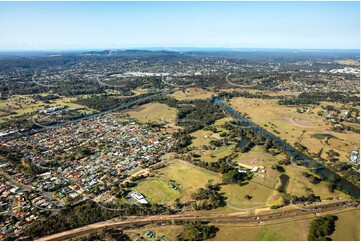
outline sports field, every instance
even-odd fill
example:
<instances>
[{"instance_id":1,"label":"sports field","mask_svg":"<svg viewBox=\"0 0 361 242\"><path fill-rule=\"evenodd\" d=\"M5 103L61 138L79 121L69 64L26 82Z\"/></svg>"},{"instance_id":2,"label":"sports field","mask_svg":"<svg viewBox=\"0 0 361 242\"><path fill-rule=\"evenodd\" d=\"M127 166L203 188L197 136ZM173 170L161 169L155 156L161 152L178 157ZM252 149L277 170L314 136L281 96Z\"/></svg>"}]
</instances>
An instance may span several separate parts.
<instances>
[{"instance_id":1,"label":"sports field","mask_svg":"<svg viewBox=\"0 0 361 242\"><path fill-rule=\"evenodd\" d=\"M173 189L168 186L167 181L161 179L151 178L150 179L146 179L138 184L137 185L134 189L135 190L141 193L146 196L147 199L152 203L154 203L172 205L172 204L176 198L180 198L182 197L182 193Z\"/></svg>"},{"instance_id":2,"label":"sports field","mask_svg":"<svg viewBox=\"0 0 361 242\"><path fill-rule=\"evenodd\" d=\"M209 180L214 182L212 183L219 183L221 180L221 175L193 165L181 160L176 160L168 166L164 168L160 169L158 173L161 179L168 181L169 180L175 180L175 182L179 184L184 195L180 201L190 201L190 195L198 189L205 187Z\"/></svg>"}]
</instances>

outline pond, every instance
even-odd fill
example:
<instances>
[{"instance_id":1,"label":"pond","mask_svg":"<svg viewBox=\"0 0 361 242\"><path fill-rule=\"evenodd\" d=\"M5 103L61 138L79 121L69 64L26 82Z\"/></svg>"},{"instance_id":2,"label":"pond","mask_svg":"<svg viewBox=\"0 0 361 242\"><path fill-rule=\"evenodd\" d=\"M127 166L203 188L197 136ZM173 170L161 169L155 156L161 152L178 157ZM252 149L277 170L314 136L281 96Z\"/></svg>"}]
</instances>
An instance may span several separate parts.
<instances>
[{"instance_id":1,"label":"pond","mask_svg":"<svg viewBox=\"0 0 361 242\"><path fill-rule=\"evenodd\" d=\"M281 184L278 189L278 191L282 193L286 191L286 188L288 184L289 178L289 176L285 174L281 174L279 178L280 178Z\"/></svg>"}]
</instances>

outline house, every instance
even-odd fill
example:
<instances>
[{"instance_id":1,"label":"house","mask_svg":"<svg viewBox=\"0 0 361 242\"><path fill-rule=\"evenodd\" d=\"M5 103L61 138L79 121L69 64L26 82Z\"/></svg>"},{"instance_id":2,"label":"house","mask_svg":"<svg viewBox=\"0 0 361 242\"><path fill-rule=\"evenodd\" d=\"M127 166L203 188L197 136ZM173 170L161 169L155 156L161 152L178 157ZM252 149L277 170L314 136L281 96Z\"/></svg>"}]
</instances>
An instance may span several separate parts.
<instances>
[{"instance_id":1,"label":"house","mask_svg":"<svg viewBox=\"0 0 361 242\"><path fill-rule=\"evenodd\" d=\"M351 153L350 160L355 163L358 163L359 161L359 152L357 151L352 151Z\"/></svg>"},{"instance_id":2,"label":"house","mask_svg":"<svg viewBox=\"0 0 361 242\"><path fill-rule=\"evenodd\" d=\"M15 194L20 190L22 190L18 187L13 187L15 188L10 189L10 192L14 194Z\"/></svg>"},{"instance_id":3,"label":"house","mask_svg":"<svg viewBox=\"0 0 361 242\"><path fill-rule=\"evenodd\" d=\"M259 168L260 167L256 166L252 168L251 171L252 172L257 172Z\"/></svg>"}]
</instances>

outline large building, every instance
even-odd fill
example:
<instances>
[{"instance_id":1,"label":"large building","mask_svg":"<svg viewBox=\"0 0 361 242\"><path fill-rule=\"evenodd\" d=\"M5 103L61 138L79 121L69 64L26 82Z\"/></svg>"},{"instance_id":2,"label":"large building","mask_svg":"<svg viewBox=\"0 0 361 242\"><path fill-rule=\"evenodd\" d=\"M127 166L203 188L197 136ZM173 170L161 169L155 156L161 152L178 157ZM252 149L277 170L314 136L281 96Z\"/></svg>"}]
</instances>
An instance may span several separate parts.
<instances>
[{"instance_id":1,"label":"large building","mask_svg":"<svg viewBox=\"0 0 361 242\"><path fill-rule=\"evenodd\" d=\"M358 163L359 161L359 152L357 151L352 151L351 153L350 160L355 163Z\"/></svg>"},{"instance_id":2,"label":"large building","mask_svg":"<svg viewBox=\"0 0 361 242\"><path fill-rule=\"evenodd\" d=\"M142 204L147 204L149 203L146 199L141 193L137 192L133 192L132 194L131 192L131 196L135 199L138 200L136 201Z\"/></svg>"}]
</instances>

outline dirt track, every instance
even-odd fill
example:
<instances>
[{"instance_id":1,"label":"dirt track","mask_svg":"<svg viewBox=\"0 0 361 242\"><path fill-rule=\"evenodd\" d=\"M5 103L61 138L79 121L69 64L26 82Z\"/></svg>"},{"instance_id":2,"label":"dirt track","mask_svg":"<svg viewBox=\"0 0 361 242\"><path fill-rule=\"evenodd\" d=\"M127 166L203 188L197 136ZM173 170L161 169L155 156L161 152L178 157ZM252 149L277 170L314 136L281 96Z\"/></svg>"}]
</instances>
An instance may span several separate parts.
<instances>
[{"instance_id":1,"label":"dirt track","mask_svg":"<svg viewBox=\"0 0 361 242\"><path fill-rule=\"evenodd\" d=\"M359 205L351 201L338 201L334 202L324 203L306 207L295 207L288 210L274 212L256 215L240 215L228 214L226 213L222 215L212 216L197 216L197 212L173 215L163 215L149 216L140 218L136 217L127 217L117 218L93 224L88 225L78 228L44 237L37 239L42 241L59 240L64 240L100 229L111 228L122 228L132 226L134 225L141 226L149 224L159 224L167 222L180 221L184 222L197 220L207 222L212 222L220 224L225 223L255 224L290 218L295 219L298 217L303 217L309 215L316 215L320 213L343 210L348 208L357 207Z\"/></svg>"}]
</instances>

